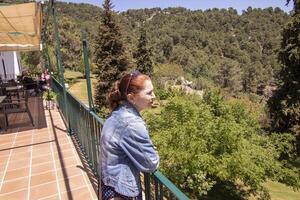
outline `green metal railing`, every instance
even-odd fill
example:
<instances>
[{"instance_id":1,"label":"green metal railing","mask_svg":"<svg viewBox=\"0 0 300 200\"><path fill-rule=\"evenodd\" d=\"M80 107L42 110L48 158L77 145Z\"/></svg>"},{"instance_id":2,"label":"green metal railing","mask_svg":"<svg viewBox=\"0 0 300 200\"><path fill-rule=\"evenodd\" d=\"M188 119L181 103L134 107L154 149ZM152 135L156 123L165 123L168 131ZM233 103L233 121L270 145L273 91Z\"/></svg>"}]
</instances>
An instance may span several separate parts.
<instances>
[{"instance_id":1,"label":"green metal railing","mask_svg":"<svg viewBox=\"0 0 300 200\"><path fill-rule=\"evenodd\" d=\"M87 159L90 166L94 173L97 174L97 163L99 162L97 154L99 145L100 138L100 134L103 122L98 116L91 112L89 108L81 102L74 96L70 93L66 91L66 96L67 100L65 102L63 99L63 88L61 84L57 80L53 78L52 81L52 87L54 91L58 94L58 99L59 107L61 110L65 119L68 119L69 128L70 134L75 136L79 143L83 153ZM66 109L68 112L68 117L66 117Z\"/></svg>"},{"instance_id":2,"label":"green metal railing","mask_svg":"<svg viewBox=\"0 0 300 200\"><path fill-rule=\"evenodd\" d=\"M82 35L83 49L86 76L87 78L87 86L89 101L89 107L84 104L80 101L77 98L67 91L64 82L64 67L61 59L60 44L58 32L57 15L55 7L55 0L50 0L46 9L47 13L52 14L54 23L53 24L55 40L56 40L56 52L57 66L59 74L58 80L52 77L51 86L53 91L56 92L58 104L60 110L66 123L69 134L75 137L80 147L82 152L94 174L99 177L102 176L98 174L97 167L100 161L99 157L100 137L103 124L103 120L94 112L92 97L90 77L89 73L90 73L88 58L88 46L85 34ZM152 200L174 199L185 200L189 199L186 195L181 192L177 187L160 172L158 171L150 174L146 173L142 174L144 182L143 187L145 198L147 200ZM45 47L44 56L49 69L53 69L47 46L46 44ZM45 34L43 41L46 42L46 36ZM45 27L47 27L47 19L46 21Z\"/></svg>"},{"instance_id":3,"label":"green metal railing","mask_svg":"<svg viewBox=\"0 0 300 200\"><path fill-rule=\"evenodd\" d=\"M80 145L82 151L95 175L97 175L97 167L99 160L98 154L99 150L100 138L103 121L100 117L90 110L87 106L82 103L75 97L67 91L66 94L66 101L63 100L63 87L57 80L53 78L52 81L52 88L58 95L58 103L63 115L66 114L65 110L68 109L68 118L64 117L65 119L69 119L69 129L71 130L71 134L74 135ZM145 173L143 174L144 180L143 186L145 194L145 199L147 200L154 199L152 200L174 199L185 200L190 199L184 194L169 180L159 171L155 171L157 172L151 174Z\"/></svg>"}]
</instances>

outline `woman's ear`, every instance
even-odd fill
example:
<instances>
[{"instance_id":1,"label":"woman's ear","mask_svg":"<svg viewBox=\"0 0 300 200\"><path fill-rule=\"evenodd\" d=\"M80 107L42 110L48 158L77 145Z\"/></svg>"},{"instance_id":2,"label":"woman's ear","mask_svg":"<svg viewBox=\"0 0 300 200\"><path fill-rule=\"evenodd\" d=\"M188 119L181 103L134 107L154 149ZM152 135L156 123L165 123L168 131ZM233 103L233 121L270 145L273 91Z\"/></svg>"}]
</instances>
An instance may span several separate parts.
<instances>
[{"instance_id":1,"label":"woman's ear","mask_svg":"<svg viewBox=\"0 0 300 200\"><path fill-rule=\"evenodd\" d=\"M134 95L132 93L128 93L130 94L127 94L127 100L131 103L135 102L134 101Z\"/></svg>"}]
</instances>

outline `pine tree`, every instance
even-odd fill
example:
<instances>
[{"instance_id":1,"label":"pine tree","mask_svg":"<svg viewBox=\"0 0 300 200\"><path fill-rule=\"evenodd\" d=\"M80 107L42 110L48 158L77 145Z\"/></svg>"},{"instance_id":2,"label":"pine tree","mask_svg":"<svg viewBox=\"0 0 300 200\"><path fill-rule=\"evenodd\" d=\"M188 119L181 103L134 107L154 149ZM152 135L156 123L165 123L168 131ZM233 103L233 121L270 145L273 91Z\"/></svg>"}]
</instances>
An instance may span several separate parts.
<instances>
[{"instance_id":1,"label":"pine tree","mask_svg":"<svg viewBox=\"0 0 300 200\"><path fill-rule=\"evenodd\" d=\"M221 87L227 90L233 94L235 94L241 90L241 81L240 68L238 62L235 61L231 59L225 58L224 57L224 61L221 63L219 71L217 76L216 77L217 81Z\"/></svg>"},{"instance_id":2,"label":"pine tree","mask_svg":"<svg viewBox=\"0 0 300 200\"><path fill-rule=\"evenodd\" d=\"M279 53L279 59L283 65L279 78L280 83L277 90L274 93L272 97L268 102L270 110L270 114L272 122L272 128L277 131L282 132L288 131L294 133L297 139L297 146L298 156L300 153L300 55L300 0L294 0L294 11L292 15L292 20L288 22L282 33L281 49Z\"/></svg>"},{"instance_id":3,"label":"pine tree","mask_svg":"<svg viewBox=\"0 0 300 200\"><path fill-rule=\"evenodd\" d=\"M117 23L116 19L112 10L113 6L110 0L105 0L103 4L104 11L102 15L98 33L95 40L96 43L95 48L94 59L96 67L95 72L97 80L95 91L95 103L98 110L104 111L108 108L108 104L106 100L106 96L108 93L113 83L121 78L122 72L126 71L129 65L129 63L125 53L125 49L121 39L122 36L120 28Z\"/></svg>"},{"instance_id":4,"label":"pine tree","mask_svg":"<svg viewBox=\"0 0 300 200\"><path fill-rule=\"evenodd\" d=\"M153 73L153 64L151 58L151 52L149 48L147 46L147 37L146 30L143 28L141 28L140 32L140 36L139 40L138 47L135 57L137 61L137 70L141 71L140 72L148 75L152 75Z\"/></svg>"}]
</instances>

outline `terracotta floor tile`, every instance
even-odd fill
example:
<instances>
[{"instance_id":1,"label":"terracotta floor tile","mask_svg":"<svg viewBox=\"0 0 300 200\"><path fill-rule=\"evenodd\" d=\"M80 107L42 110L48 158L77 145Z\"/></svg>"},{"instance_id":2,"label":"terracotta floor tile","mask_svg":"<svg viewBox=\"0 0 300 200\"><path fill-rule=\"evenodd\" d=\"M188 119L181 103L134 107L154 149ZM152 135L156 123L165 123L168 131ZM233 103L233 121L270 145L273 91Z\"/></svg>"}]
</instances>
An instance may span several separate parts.
<instances>
[{"instance_id":1,"label":"terracotta floor tile","mask_svg":"<svg viewBox=\"0 0 300 200\"><path fill-rule=\"evenodd\" d=\"M5 143L9 142L13 142L15 139L15 135L6 134L4 135L1 134L0 137L1 142Z\"/></svg>"},{"instance_id":2,"label":"terracotta floor tile","mask_svg":"<svg viewBox=\"0 0 300 200\"><path fill-rule=\"evenodd\" d=\"M41 144L52 143L55 141L52 139L47 138L43 139L34 139L33 143L34 141L34 144Z\"/></svg>"},{"instance_id":3,"label":"terracotta floor tile","mask_svg":"<svg viewBox=\"0 0 300 200\"><path fill-rule=\"evenodd\" d=\"M22 159L24 160L10 160L10 162L8 164L8 170L13 170L23 168L27 166L29 166L30 162L30 159L26 158Z\"/></svg>"},{"instance_id":4,"label":"terracotta floor tile","mask_svg":"<svg viewBox=\"0 0 300 200\"><path fill-rule=\"evenodd\" d=\"M39 129L34 135L34 137L45 136L46 135L50 135L47 128L43 128L45 129Z\"/></svg>"},{"instance_id":5,"label":"terracotta floor tile","mask_svg":"<svg viewBox=\"0 0 300 200\"><path fill-rule=\"evenodd\" d=\"M40 184L44 184L46 183L55 181L56 179L55 171L49 171L51 172L47 172L42 174L33 175L31 178L31 186L35 186Z\"/></svg>"},{"instance_id":6,"label":"terracotta floor tile","mask_svg":"<svg viewBox=\"0 0 300 200\"><path fill-rule=\"evenodd\" d=\"M11 181L7 181L3 182L2 188L0 194L2 194L12 192L23 189L27 189L28 188L29 178L27 177L25 178L19 179Z\"/></svg>"},{"instance_id":7,"label":"terracotta floor tile","mask_svg":"<svg viewBox=\"0 0 300 200\"><path fill-rule=\"evenodd\" d=\"M16 138L16 141L20 140L24 140L31 139L32 138L32 134L29 134L33 132L30 132L32 131L28 132L28 134L24 135L21 134L23 133L19 133Z\"/></svg>"},{"instance_id":8,"label":"terracotta floor tile","mask_svg":"<svg viewBox=\"0 0 300 200\"><path fill-rule=\"evenodd\" d=\"M30 200L35 200L49 196L51 196L57 194L57 183L55 182L51 182L53 183L42 184L44 185L39 185L35 187L31 187L30 190Z\"/></svg>"},{"instance_id":9,"label":"terracotta floor tile","mask_svg":"<svg viewBox=\"0 0 300 200\"><path fill-rule=\"evenodd\" d=\"M55 152L54 154L54 158L57 159L63 158L64 159L72 157L75 157L75 155L73 151L74 150L64 150L66 151Z\"/></svg>"},{"instance_id":10,"label":"terracotta floor tile","mask_svg":"<svg viewBox=\"0 0 300 200\"><path fill-rule=\"evenodd\" d=\"M0 164L0 173L3 174L5 170L7 164ZM1 175L0 178L0 183L2 180L1 179Z\"/></svg>"},{"instance_id":11,"label":"terracotta floor tile","mask_svg":"<svg viewBox=\"0 0 300 200\"><path fill-rule=\"evenodd\" d=\"M0 143L0 149L4 149L4 147L2 147L3 145L6 146L9 145L12 146L13 143L13 141L12 142L4 142L4 141L1 141L1 143ZM5 148L6 148L6 147Z\"/></svg>"},{"instance_id":12,"label":"terracotta floor tile","mask_svg":"<svg viewBox=\"0 0 300 200\"><path fill-rule=\"evenodd\" d=\"M60 200L59 195L56 195L52 196L46 197L39 199L42 200ZM87 199L86 198L86 200L87 200Z\"/></svg>"},{"instance_id":13,"label":"terracotta floor tile","mask_svg":"<svg viewBox=\"0 0 300 200\"><path fill-rule=\"evenodd\" d=\"M12 148L13 151L11 152L16 153L21 153L29 151L31 151L31 146L22 146L24 147L16 148Z\"/></svg>"},{"instance_id":14,"label":"terracotta floor tile","mask_svg":"<svg viewBox=\"0 0 300 200\"><path fill-rule=\"evenodd\" d=\"M10 168L6 169L8 170L5 175L4 181L7 181L15 179L24 177L28 177L29 175L29 170L28 166L22 166L26 168L14 169L15 170L10 170Z\"/></svg>"},{"instance_id":15,"label":"terracotta floor tile","mask_svg":"<svg viewBox=\"0 0 300 200\"><path fill-rule=\"evenodd\" d=\"M16 142L13 147L13 148L18 147L18 148L26 146L30 146L28 147L32 146L33 142L29 141L31 142L22 141L20 142Z\"/></svg>"},{"instance_id":16,"label":"terracotta floor tile","mask_svg":"<svg viewBox=\"0 0 300 200\"><path fill-rule=\"evenodd\" d=\"M80 165L81 164L76 162L78 161L73 157L69 157L71 158L61 159L63 160L58 159L60 160L55 160L57 168L64 168L72 166Z\"/></svg>"},{"instance_id":17,"label":"terracotta floor tile","mask_svg":"<svg viewBox=\"0 0 300 200\"><path fill-rule=\"evenodd\" d=\"M34 175L43 173L51 171L54 171L55 170L53 162L47 162L49 163L44 163L40 165L36 165L32 166L32 169L31 174Z\"/></svg>"},{"instance_id":18,"label":"terracotta floor tile","mask_svg":"<svg viewBox=\"0 0 300 200\"><path fill-rule=\"evenodd\" d=\"M52 137L53 137L53 133L51 131L47 132L49 131L47 130L41 132L39 129L38 133L37 133L33 135L33 139L48 139Z\"/></svg>"},{"instance_id":19,"label":"terracotta floor tile","mask_svg":"<svg viewBox=\"0 0 300 200\"><path fill-rule=\"evenodd\" d=\"M47 155L49 154L52 155L52 152L50 148L43 148L45 149L37 150L33 150L33 155L32 153L33 158L34 158Z\"/></svg>"},{"instance_id":20,"label":"terracotta floor tile","mask_svg":"<svg viewBox=\"0 0 300 200\"><path fill-rule=\"evenodd\" d=\"M62 146L58 145L57 147L57 145L53 145L53 147L52 147L54 152L63 152L73 150L75 149L69 146Z\"/></svg>"},{"instance_id":21,"label":"terracotta floor tile","mask_svg":"<svg viewBox=\"0 0 300 200\"><path fill-rule=\"evenodd\" d=\"M0 139L1 143L13 143L13 142L15 138L15 136L9 137L4 136L0 136Z\"/></svg>"},{"instance_id":22,"label":"terracotta floor tile","mask_svg":"<svg viewBox=\"0 0 300 200\"><path fill-rule=\"evenodd\" d=\"M31 152L29 151L24 151L26 152L18 153L12 153L11 156L10 160L13 161L23 160L27 159L31 159Z\"/></svg>"},{"instance_id":23,"label":"terracotta floor tile","mask_svg":"<svg viewBox=\"0 0 300 200\"><path fill-rule=\"evenodd\" d=\"M57 173L58 179L66 179L68 177L80 175L82 175L82 169L79 168L75 166L70 167L57 169Z\"/></svg>"},{"instance_id":24,"label":"terracotta floor tile","mask_svg":"<svg viewBox=\"0 0 300 200\"><path fill-rule=\"evenodd\" d=\"M49 142L45 143L37 144L33 146L33 150L39 150L45 148L50 148L51 143Z\"/></svg>"},{"instance_id":25,"label":"terracotta floor tile","mask_svg":"<svg viewBox=\"0 0 300 200\"><path fill-rule=\"evenodd\" d=\"M5 164L7 163L9 156L7 155L3 156L0 156L0 165Z\"/></svg>"},{"instance_id":26,"label":"terracotta floor tile","mask_svg":"<svg viewBox=\"0 0 300 200\"><path fill-rule=\"evenodd\" d=\"M33 157L32 160L32 165L42 164L43 163L52 162L53 159L51 154L45 154L47 155L37 157Z\"/></svg>"},{"instance_id":27,"label":"terracotta floor tile","mask_svg":"<svg viewBox=\"0 0 300 200\"><path fill-rule=\"evenodd\" d=\"M27 199L28 191L26 188L25 190L23 190L19 191L6 194L0 194L0 200L20 200Z\"/></svg>"},{"instance_id":28,"label":"terracotta floor tile","mask_svg":"<svg viewBox=\"0 0 300 200\"><path fill-rule=\"evenodd\" d=\"M62 151L60 152L67 151L74 150L74 147L69 144L67 144L61 145L60 144L56 145L57 152L58 151Z\"/></svg>"},{"instance_id":29,"label":"terracotta floor tile","mask_svg":"<svg viewBox=\"0 0 300 200\"><path fill-rule=\"evenodd\" d=\"M22 138L17 138L15 141L16 144L22 142L31 143L32 141L32 137L30 136Z\"/></svg>"},{"instance_id":30,"label":"terracotta floor tile","mask_svg":"<svg viewBox=\"0 0 300 200\"><path fill-rule=\"evenodd\" d=\"M7 143L3 144L0 144L0 149L3 150L9 149L13 146L11 145L13 144Z\"/></svg>"},{"instance_id":31,"label":"terracotta floor tile","mask_svg":"<svg viewBox=\"0 0 300 200\"><path fill-rule=\"evenodd\" d=\"M0 166L0 172L4 172L4 171L6 167L6 164L8 163L1 163Z\"/></svg>"},{"instance_id":32,"label":"terracotta floor tile","mask_svg":"<svg viewBox=\"0 0 300 200\"><path fill-rule=\"evenodd\" d=\"M0 156L2 156L9 155L10 151L11 150L1 150L0 148Z\"/></svg>"},{"instance_id":33,"label":"terracotta floor tile","mask_svg":"<svg viewBox=\"0 0 300 200\"><path fill-rule=\"evenodd\" d=\"M21 157L17 155L13 155L15 156L11 158L9 162L9 163L14 162L19 162L23 161L27 163L29 163L31 159L30 153L29 156L25 156Z\"/></svg>"},{"instance_id":34,"label":"terracotta floor tile","mask_svg":"<svg viewBox=\"0 0 300 200\"><path fill-rule=\"evenodd\" d=\"M89 184L88 187L92 194L93 198L93 199L97 199L97 193L98 191L97 184L94 185L94 188L92 184Z\"/></svg>"},{"instance_id":35,"label":"terracotta floor tile","mask_svg":"<svg viewBox=\"0 0 300 200\"><path fill-rule=\"evenodd\" d=\"M58 143L59 146L61 146L69 144L69 141L65 140L59 140ZM7 148L10 146L6 147Z\"/></svg>"},{"instance_id":36,"label":"terracotta floor tile","mask_svg":"<svg viewBox=\"0 0 300 200\"><path fill-rule=\"evenodd\" d=\"M56 130L56 135L55 133L56 137L60 138L58 137L65 137L67 135L67 131L61 131L57 129Z\"/></svg>"},{"instance_id":37,"label":"terracotta floor tile","mask_svg":"<svg viewBox=\"0 0 300 200\"><path fill-rule=\"evenodd\" d=\"M82 187L86 185L84 179L82 175L78 175L78 176L71 177L67 179L61 180L60 179L59 184L60 190L61 192L68 191L73 190L71 189Z\"/></svg>"}]
</instances>

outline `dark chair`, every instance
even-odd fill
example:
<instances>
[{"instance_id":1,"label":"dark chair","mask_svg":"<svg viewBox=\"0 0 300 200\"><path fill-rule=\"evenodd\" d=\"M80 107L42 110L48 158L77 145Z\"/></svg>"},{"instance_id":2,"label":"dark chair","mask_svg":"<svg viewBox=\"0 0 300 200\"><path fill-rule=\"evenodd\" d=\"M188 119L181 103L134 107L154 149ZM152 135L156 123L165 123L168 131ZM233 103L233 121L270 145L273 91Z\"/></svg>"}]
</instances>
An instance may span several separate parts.
<instances>
[{"instance_id":1,"label":"dark chair","mask_svg":"<svg viewBox=\"0 0 300 200\"><path fill-rule=\"evenodd\" d=\"M38 85L37 81L34 80L30 77L24 76L21 81L22 85L26 88L25 89L30 91L30 96L35 96L33 95L38 93Z\"/></svg>"},{"instance_id":2,"label":"dark chair","mask_svg":"<svg viewBox=\"0 0 300 200\"><path fill-rule=\"evenodd\" d=\"M9 125L8 120L8 116L9 114L18 113L22 113L26 112L28 115L30 119L32 126L34 126L33 119L28 106L28 91L26 90L24 90L24 98L22 98L10 100L10 102L5 102L1 104L3 108L3 113L5 114L6 122L6 126L8 126Z\"/></svg>"}]
</instances>

